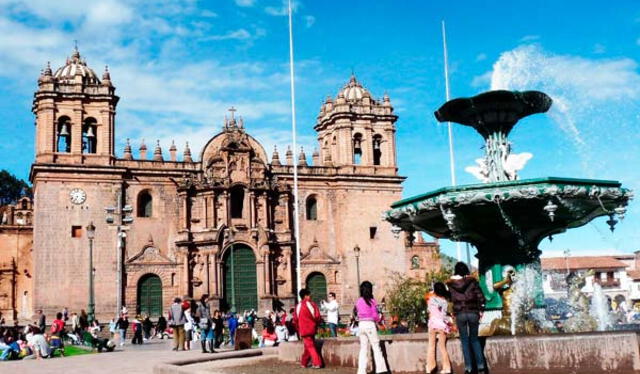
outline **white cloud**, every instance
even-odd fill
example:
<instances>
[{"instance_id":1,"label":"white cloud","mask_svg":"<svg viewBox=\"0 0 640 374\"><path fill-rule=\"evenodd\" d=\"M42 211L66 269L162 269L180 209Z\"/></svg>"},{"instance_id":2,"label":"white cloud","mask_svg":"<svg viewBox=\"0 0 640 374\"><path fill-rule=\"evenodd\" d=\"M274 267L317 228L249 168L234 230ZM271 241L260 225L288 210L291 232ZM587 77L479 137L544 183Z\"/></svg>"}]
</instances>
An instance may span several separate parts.
<instances>
[{"instance_id":1,"label":"white cloud","mask_svg":"<svg viewBox=\"0 0 640 374\"><path fill-rule=\"evenodd\" d=\"M540 39L540 36L538 35L527 35L523 37L518 41L525 43L523 42L531 42L536 41Z\"/></svg>"},{"instance_id":2,"label":"white cloud","mask_svg":"<svg viewBox=\"0 0 640 374\"><path fill-rule=\"evenodd\" d=\"M214 18L218 17L218 14L212 11L208 10L203 10L200 14L200 16L207 18Z\"/></svg>"},{"instance_id":3,"label":"white cloud","mask_svg":"<svg viewBox=\"0 0 640 374\"><path fill-rule=\"evenodd\" d=\"M481 53L477 55L475 61L478 62L486 60L487 56L485 53Z\"/></svg>"},{"instance_id":4,"label":"white cloud","mask_svg":"<svg viewBox=\"0 0 640 374\"><path fill-rule=\"evenodd\" d=\"M203 38L203 40L228 40L232 39L235 40L245 40L251 38L251 33L245 29L241 28L241 29L230 31L224 34L220 35L213 35Z\"/></svg>"},{"instance_id":5,"label":"white cloud","mask_svg":"<svg viewBox=\"0 0 640 374\"><path fill-rule=\"evenodd\" d=\"M236 5L240 6L241 7L252 7L255 3L257 1L253 0L235 0Z\"/></svg>"},{"instance_id":6,"label":"white cloud","mask_svg":"<svg viewBox=\"0 0 640 374\"><path fill-rule=\"evenodd\" d=\"M275 16L284 16L288 15L288 0L282 0L280 6L269 6L265 8L265 12L270 15ZM300 5L298 1L294 0L291 0L292 13L295 13Z\"/></svg>"},{"instance_id":7,"label":"white cloud","mask_svg":"<svg viewBox=\"0 0 640 374\"><path fill-rule=\"evenodd\" d=\"M309 16L305 16L305 26L308 28L312 27L314 24L316 20L314 16L308 15Z\"/></svg>"},{"instance_id":8,"label":"white cloud","mask_svg":"<svg viewBox=\"0 0 640 374\"><path fill-rule=\"evenodd\" d=\"M474 87L485 87L489 85L490 85L493 72L492 71L488 71L483 74L475 77L472 79L471 86Z\"/></svg>"}]
</instances>

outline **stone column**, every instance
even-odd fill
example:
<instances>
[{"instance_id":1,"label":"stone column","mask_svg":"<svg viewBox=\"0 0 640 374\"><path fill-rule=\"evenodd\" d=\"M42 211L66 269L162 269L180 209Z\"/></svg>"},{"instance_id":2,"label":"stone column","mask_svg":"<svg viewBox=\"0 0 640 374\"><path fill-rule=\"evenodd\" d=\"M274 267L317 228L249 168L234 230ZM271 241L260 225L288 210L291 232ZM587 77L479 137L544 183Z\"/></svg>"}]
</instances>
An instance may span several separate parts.
<instances>
[{"instance_id":1,"label":"stone column","mask_svg":"<svg viewBox=\"0 0 640 374\"><path fill-rule=\"evenodd\" d=\"M252 228L256 227L256 222L257 220L255 212L255 194L252 190L250 193L249 191L249 210L250 210L249 214L249 218L250 228Z\"/></svg>"},{"instance_id":2,"label":"stone column","mask_svg":"<svg viewBox=\"0 0 640 374\"><path fill-rule=\"evenodd\" d=\"M73 114L71 120L72 125L69 130L71 134L71 153L76 154L82 153L82 132L83 112L83 108L77 108L73 110Z\"/></svg>"},{"instance_id":3,"label":"stone column","mask_svg":"<svg viewBox=\"0 0 640 374\"><path fill-rule=\"evenodd\" d=\"M218 196L216 192L214 191L212 195L211 202L212 225L211 227L216 228L218 227L217 218L218 218L217 209L217 202Z\"/></svg>"}]
</instances>

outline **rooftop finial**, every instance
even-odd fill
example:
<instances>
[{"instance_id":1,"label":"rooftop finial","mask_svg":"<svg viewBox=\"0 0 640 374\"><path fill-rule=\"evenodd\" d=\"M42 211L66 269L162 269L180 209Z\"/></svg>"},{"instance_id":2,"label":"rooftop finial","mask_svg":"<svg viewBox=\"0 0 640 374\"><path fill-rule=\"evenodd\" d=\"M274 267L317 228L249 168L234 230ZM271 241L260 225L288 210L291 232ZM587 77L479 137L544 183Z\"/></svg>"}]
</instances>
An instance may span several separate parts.
<instances>
[{"instance_id":1,"label":"rooftop finial","mask_svg":"<svg viewBox=\"0 0 640 374\"><path fill-rule=\"evenodd\" d=\"M76 62L80 60L80 54L78 48L78 44L77 40L74 40L74 50L72 54L72 59Z\"/></svg>"},{"instance_id":2,"label":"rooftop finial","mask_svg":"<svg viewBox=\"0 0 640 374\"><path fill-rule=\"evenodd\" d=\"M186 162L193 162L190 149L189 147L189 143L187 141L186 144L183 155L183 161Z\"/></svg>"},{"instance_id":3,"label":"rooftop finial","mask_svg":"<svg viewBox=\"0 0 640 374\"><path fill-rule=\"evenodd\" d=\"M128 160L132 160L133 159L131 146L130 143L130 139L128 138L127 137L126 142L124 149L124 159Z\"/></svg>"}]
</instances>

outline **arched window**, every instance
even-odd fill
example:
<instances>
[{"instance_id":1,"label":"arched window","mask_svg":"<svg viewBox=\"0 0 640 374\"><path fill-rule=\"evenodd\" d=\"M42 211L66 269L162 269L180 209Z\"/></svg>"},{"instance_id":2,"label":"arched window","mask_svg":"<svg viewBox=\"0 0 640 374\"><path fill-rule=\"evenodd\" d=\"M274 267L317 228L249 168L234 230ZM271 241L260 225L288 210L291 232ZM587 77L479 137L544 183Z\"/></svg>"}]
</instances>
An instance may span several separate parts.
<instances>
[{"instance_id":1,"label":"arched window","mask_svg":"<svg viewBox=\"0 0 640 374\"><path fill-rule=\"evenodd\" d=\"M28 209L28 203L26 199L23 199L21 202L21 209L25 210Z\"/></svg>"},{"instance_id":2,"label":"arched window","mask_svg":"<svg viewBox=\"0 0 640 374\"><path fill-rule=\"evenodd\" d=\"M71 150L71 125L70 118L66 116L59 117L56 134L56 152L64 152L69 153Z\"/></svg>"},{"instance_id":3,"label":"arched window","mask_svg":"<svg viewBox=\"0 0 640 374\"><path fill-rule=\"evenodd\" d=\"M375 135L373 138L373 164L376 165L381 165L381 159L382 153L381 149L382 137L381 135Z\"/></svg>"},{"instance_id":4,"label":"arched window","mask_svg":"<svg viewBox=\"0 0 640 374\"><path fill-rule=\"evenodd\" d=\"M358 133L356 133L353 138L353 155L354 153L353 163L358 166L361 162L362 152L362 135Z\"/></svg>"},{"instance_id":5,"label":"arched window","mask_svg":"<svg viewBox=\"0 0 640 374\"><path fill-rule=\"evenodd\" d=\"M243 218L244 196L244 190L242 186L238 185L232 188L230 192L231 210L231 218Z\"/></svg>"},{"instance_id":6,"label":"arched window","mask_svg":"<svg viewBox=\"0 0 640 374\"><path fill-rule=\"evenodd\" d=\"M306 219L309 220L317 220L317 201L316 197L313 195L307 198L306 203Z\"/></svg>"},{"instance_id":7,"label":"arched window","mask_svg":"<svg viewBox=\"0 0 640 374\"><path fill-rule=\"evenodd\" d=\"M93 118L87 118L84 123L82 129L82 153L95 154L97 149L97 131L96 120Z\"/></svg>"},{"instance_id":8,"label":"arched window","mask_svg":"<svg viewBox=\"0 0 640 374\"><path fill-rule=\"evenodd\" d=\"M137 217L152 217L152 196L148 190L144 190L138 195L137 204Z\"/></svg>"}]
</instances>

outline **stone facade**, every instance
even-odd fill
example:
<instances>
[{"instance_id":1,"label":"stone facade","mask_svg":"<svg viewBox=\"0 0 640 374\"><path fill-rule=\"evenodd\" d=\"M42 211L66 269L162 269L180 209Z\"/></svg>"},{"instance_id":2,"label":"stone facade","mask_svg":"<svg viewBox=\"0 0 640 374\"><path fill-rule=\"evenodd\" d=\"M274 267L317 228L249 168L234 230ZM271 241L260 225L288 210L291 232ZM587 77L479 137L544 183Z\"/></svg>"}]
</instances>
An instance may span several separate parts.
<instances>
[{"instance_id":1,"label":"stone facade","mask_svg":"<svg viewBox=\"0 0 640 374\"><path fill-rule=\"evenodd\" d=\"M4 318L7 323L16 320L30 318L33 313L32 305L33 297L32 278L33 280L32 261L33 235L32 224L32 202L30 198L24 196L14 205L7 205L0 208L0 215L2 219L0 223L0 318Z\"/></svg>"},{"instance_id":2,"label":"stone facade","mask_svg":"<svg viewBox=\"0 0 640 374\"><path fill-rule=\"evenodd\" d=\"M318 135L319 151L314 151L309 165L302 149L296 157L299 177L298 210L294 206L293 185L294 153L287 149L284 162L275 148L270 160L260 142L252 137L232 108L221 132L212 136L195 161L187 144L180 161L172 143L167 161L158 142L149 160L146 143L141 145L136 159L128 142L122 157L115 157L115 111L118 100L107 69L100 80L75 50L65 65L54 73L48 66L42 73L32 107L36 120L36 157L30 173L34 187L33 254L34 308L52 312L66 307L77 311L87 304L89 264L86 226L92 221L96 227L93 256L97 318L111 318L116 311L118 295L131 311L143 309L159 297L164 310L173 297L186 295L197 298L206 293L224 309L251 290L254 295L244 304L271 310L277 301L288 305L294 302L296 290L294 212L299 213L302 284L321 273L327 290L335 292L346 311L357 295L357 278L373 280L378 294L383 295L389 271L405 272L410 257L418 252L437 252L437 245L405 247L403 240L393 236L390 225L380 219L382 212L401 197L403 177L398 175L395 144L395 115L388 95L378 102L353 76L334 99L328 99L322 106L315 128ZM161 297L145 282L161 284ZM251 266L234 266L236 255L239 262L249 259ZM118 280L120 267L122 276L120 290ZM354 248L361 248L356 259ZM235 279L236 271L244 277Z\"/></svg>"}]
</instances>

